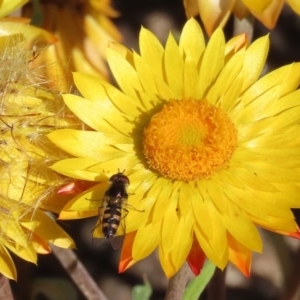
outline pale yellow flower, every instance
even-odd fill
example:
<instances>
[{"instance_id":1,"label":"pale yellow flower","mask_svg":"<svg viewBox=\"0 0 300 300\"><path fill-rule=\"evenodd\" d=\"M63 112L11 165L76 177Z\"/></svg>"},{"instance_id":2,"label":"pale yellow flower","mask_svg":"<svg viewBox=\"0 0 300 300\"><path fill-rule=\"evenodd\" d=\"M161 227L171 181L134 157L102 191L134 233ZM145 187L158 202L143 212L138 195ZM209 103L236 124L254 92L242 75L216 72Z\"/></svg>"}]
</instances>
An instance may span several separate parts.
<instances>
[{"instance_id":1,"label":"pale yellow flower","mask_svg":"<svg viewBox=\"0 0 300 300\"><path fill-rule=\"evenodd\" d=\"M300 16L300 1L296 0L261 0L257 1L247 0L219 0L215 1L211 0L183 0L187 16L188 17L195 16L200 14L201 19L209 36L211 35L216 28L220 26L223 28L232 12L234 14L240 19L244 18L248 15L251 14L261 22L269 29L273 29L275 26L284 4L286 3Z\"/></svg>"},{"instance_id":2,"label":"pale yellow flower","mask_svg":"<svg viewBox=\"0 0 300 300\"><path fill-rule=\"evenodd\" d=\"M105 55L105 51L108 41L119 41L121 36L118 30L110 19L118 16L118 14L111 6L111 0L86 0L82 1L68 1L62 2L52 1L40 2L43 20L39 26L54 34L58 40L44 51L39 59L41 59L44 66L47 76L51 81L52 86L62 91L69 92L72 81L71 71L77 71L84 72L98 76L101 78L108 78L108 72ZM32 17L32 8L31 3L23 8L23 15L26 17Z\"/></svg>"},{"instance_id":3,"label":"pale yellow flower","mask_svg":"<svg viewBox=\"0 0 300 300\"><path fill-rule=\"evenodd\" d=\"M8 15L28 2L28 0L2 0L0 3L0 18L2 18Z\"/></svg>"},{"instance_id":4,"label":"pale yellow flower","mask_svg":"<svg viewBox=\"0 0 300 300\"><path fill-rule=\"evenodd\" d=\"M36 263L38 252L43 254L51 252L50 243L60 247L67 248L75 247L73 241L56 222L52 215L45 211L59 212L68 198L55 195L59 186L66 183L66 179L48 168L53 162L68 156L49 142L45 135L55 129L60 128L78 128L80 123L64 106L59 92L49 91L44 86L45 82L35 67L35 54L32 46L46 44L53 39L52 35L43 30L15 21L2 19L0 23L0 55L1 59L0 70L0 129L1 133L0 146L0 168L1 172L0 185L0 273L12 279L17 279L17 273L10 252L28 261Z\"/></svg>"}]
</instances>

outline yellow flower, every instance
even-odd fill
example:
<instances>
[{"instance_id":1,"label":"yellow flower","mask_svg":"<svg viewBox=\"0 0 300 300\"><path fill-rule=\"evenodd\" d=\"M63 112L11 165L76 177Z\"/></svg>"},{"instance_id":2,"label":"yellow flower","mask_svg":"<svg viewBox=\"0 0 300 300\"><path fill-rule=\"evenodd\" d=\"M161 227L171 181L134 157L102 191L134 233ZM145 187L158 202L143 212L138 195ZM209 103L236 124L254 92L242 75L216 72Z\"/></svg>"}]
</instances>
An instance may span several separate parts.
<instances>
[{"instance_id":1,"label":"yellow flower","mask_svg":"<svg viewBox=\"0 0 300 300\"><path fill-rule=\"evenodd\" d=\"M37 253L45 254L51 252L50 243L60 247L67 248L75 247L73 241L64 230L57 225L54 218L46 210L58 213L68 200L67 198L55 195L59 186L66 183L65 179L48 168L53 162L68 156L49 142L45 135L55 129L69 127L76 128L78 124L77 118L65 109L63 102L58 92L48 91L43 85L44 81L35 67L35 57L31 45L46 45L54 37L43 30L10 20L1 20L0 53L1 58L0 71L0 88L1 94L0 113L0 128L1 132L0 147L0 167L1 171L0 188L0 272L9 278L16 279L17 273L9 251L26 260L36 264L37 258Z\"/></svg>"},{"instance_id":2,"label":"yellow flower","mask_svg":"<svg viewBox=\"0 0 300 300\"><path fill-rule=\"evenodd\" d=\"M69 92L72 84L71 72L76 71L89 73L107 79L108 73L105 55L105 49L108 41L119 41L121 36L118 30L114 25L109 18L118 16L118 14L110 5L111 0L85 0L83 1L66 1L63 5L63 1L48 1L40 3L43 16L43 20L42 24L36 24L54 34L59 39L56 43L48 47L39 58L44 66L47 77L51 80L52 86L62 91ZM28 17L32 17L33 13L33 4L30 3L23 8L23 16Z\"/></svg>"},{"instance_id":3,"label":"yellow flower","mask_svg":"<svg viewBox=\"0 0 300 300\"><path fill-rule=\"evenodd\" d=\"M142 29L140 35L140 55L119 45L113 45L107 50L108 62L120 89L89 75L74 74L75 84L84 98L73 95L64 95L65 105L94 130L57 130L48 135L52 142L75 157L58 162L51 167L58 172L77 179L94 181L99 183L76 197L66 205L61 214L62 218L77 218L97 215L105 192L108 188L107 178L118 170L124 171L130 179L126 233L122 251L121 271L147 256L158 247L161 264L166 275L173 276L187 259L196 274L200 271L205 255L222 270L230 260L248 276L250 269L252 251L262 252L262 242L256 226L299 238L299 231L290 207L299 207L300 178L299 173L300 151L299 125L300 117L300 91L295 91L300 81L300 64L293 64L280 68L258 80L267 56L269 43L268 37L262 37L246 48L244 36L235 38L226 44L222 30L217 29L206 46L200 26L193 18L185 24L178 45L171 34L164 49L155 36L146 29Z\"/></svg>"},{"instance_id":4,"label":"yellow flower","mask_svg":"<svg viewBox=\"0 0 300 300\"><path fill-rule=\"evenodd\" d=\"M29 0L2 0L0 3L0 18L4 18L3 17L8 15L15 10L20 7L24 5Z\"/></svg>"},{"instance_id":5,"label":"yellow flower","mask_svg":"<svg viewBox=\"0 0 300 300\"><path fill-rule=\"evenodd\" d=\"M220 26L223 27L226 23L231 13L235 14L239 19L243 19L250 13L267 27L272 30L275 26L278 18L284 4L286 3L300 16L300 1L296 0L262 0L258 1L246 0L229 0L231 1L223 0L218 1L204 0L183 0L187 17L195 16L199 14L207 32L210 36L216 28Z\"/></svg>"}]
</instances>

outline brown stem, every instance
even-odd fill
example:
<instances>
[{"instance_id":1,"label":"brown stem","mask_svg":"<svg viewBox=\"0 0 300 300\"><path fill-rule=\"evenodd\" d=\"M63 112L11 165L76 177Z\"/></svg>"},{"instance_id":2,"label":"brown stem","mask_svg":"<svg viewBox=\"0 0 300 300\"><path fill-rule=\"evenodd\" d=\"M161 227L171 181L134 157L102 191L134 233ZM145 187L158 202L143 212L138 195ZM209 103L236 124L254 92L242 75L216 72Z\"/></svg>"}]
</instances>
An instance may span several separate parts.
<instances>
[{"instance_id":1,"label":"brown stem","mask_svg":"<svg viewBox=\"0 0 300 300\"><path fill-rule=\"evenodd\" d=\"M216 268L215 272L209 283L207 287L208 295L208 299L211 300L224 300L226 299L226 295L225 276L225 270L223 271L218 268Z\"/></svg>"},{"instance_id":2,"label":"brown stem","mask_svg":"<svg viewBox=\"0 0 300 300\"><path fill-rule=\"evenodd\" d=\"M234 30L233 35L235 36L244 33L246 33L248 38L249 43L251 42L253 38L254 24L254 17L251 15L247 16L249 17L244 18L241 20L236 17L234 17Z\"/></svg>"},{"instance_id":3,"label":"brown stem","mask_svg":"<svg viewBox=\"0 0 300 300\"><path fill-rule=\"evenodd\" d=\"M185 262L183 266L181 268L174 276L170 278L168 288L166 294L165 300L181 300L187 284L187 282L190 277L192 273L187 263Z\"/></svg>"},{"instance_id":4,"label":"brown stem","mask_svg":"<svg viewBox=\"0 0 300 300\"><path fill-rule=\"evenodd\" d=\"M15 299L13 297L13 295L10 287L9 280L8 278L1 274L0 275L0 291L1 299L11 300Z\"/></svg>"},{"instance_id":5,"label":"brown stem","mask_svg":"<svg viewBox=\"0 0 300 300\"><path fill-rule=\"evenodd\" d=\"M82 264L78 259L72 250L68 249L63 249L58 247L52 246L52 250L55 255L76 285L80 290L87 300L108 300L91 277Z\"/></svg>"}]
</instances>

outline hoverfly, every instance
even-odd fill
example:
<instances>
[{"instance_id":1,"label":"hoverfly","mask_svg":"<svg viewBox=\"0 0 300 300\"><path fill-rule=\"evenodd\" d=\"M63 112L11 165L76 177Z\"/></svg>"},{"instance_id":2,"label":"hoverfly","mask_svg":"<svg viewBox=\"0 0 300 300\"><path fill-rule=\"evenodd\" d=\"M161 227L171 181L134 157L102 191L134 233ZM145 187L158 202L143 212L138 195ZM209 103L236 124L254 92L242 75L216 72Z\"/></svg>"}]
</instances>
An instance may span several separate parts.
<instances>
[{"instance_id":1,"label":"hoverfly","mask_svg":"<svg viewBox=\"0 0 300 300\"><path fill-rule=\"evenodd\" d=\"M106 191L103 199L104 205L104 212L99 214L99 226L102 222L102 230L103 234L110 242L113 248L116 249L120 247L122 243L122 237L116 237L115 235L119 227L122 218L125 222L125 218L128 212L124 206L126 203L128 198L128 194L126 189L130 182L127 176L124 175L123 172L119 172L111 176L109 180L111 184L110 188ZM125 215L123 217L122 214L123 209L125 211Z\"/></svg>"}]
</instances>

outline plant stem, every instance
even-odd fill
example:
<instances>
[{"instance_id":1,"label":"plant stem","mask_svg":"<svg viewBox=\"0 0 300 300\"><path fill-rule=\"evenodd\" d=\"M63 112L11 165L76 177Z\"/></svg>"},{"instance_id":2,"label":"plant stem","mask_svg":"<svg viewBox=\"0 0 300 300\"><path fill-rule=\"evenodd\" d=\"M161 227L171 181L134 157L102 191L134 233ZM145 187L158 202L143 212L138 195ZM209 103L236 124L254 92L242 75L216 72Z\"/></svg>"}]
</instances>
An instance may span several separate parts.
<instances>
[{"instance_id":1,"label":"plant stem","mask_svg":"<svg viewBox=\"0 0 300 300\"><path fill-rule=\"evenodd\" d=\"M13 297L13 295L10 287L9 280L8 278L1 274L0 275L0 291L1 299L11 300L15 299Z\"/></svg>"},{"instance_id":2,"label":"plant stem","mask_svg":"<svg viewBox=\"0 0 300 300\"><path fill-rule=\"evenodd\" d=\"M58 247L52 246L52 250L55 255L61 264L85 297L88 300L107 300L106 296L104 295L95 282L78 259L72 250L68 249L63 249Z\"/></svg>"},{"instance_id":3,"label":"plant stem","mask_svg":"<svg viewBox=\"0 0 300 300\"><path fill-rule=\"evenodd\" d=\"M182 300L182 297L186 287L188 280L190 277L192 273L187 263L185 262L183 266L181 268L174 276L170 278L168 288L166 294L165 300Z\"/></svg>"}]
</instances>

